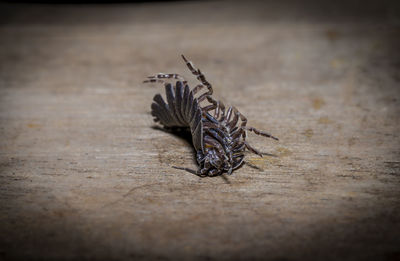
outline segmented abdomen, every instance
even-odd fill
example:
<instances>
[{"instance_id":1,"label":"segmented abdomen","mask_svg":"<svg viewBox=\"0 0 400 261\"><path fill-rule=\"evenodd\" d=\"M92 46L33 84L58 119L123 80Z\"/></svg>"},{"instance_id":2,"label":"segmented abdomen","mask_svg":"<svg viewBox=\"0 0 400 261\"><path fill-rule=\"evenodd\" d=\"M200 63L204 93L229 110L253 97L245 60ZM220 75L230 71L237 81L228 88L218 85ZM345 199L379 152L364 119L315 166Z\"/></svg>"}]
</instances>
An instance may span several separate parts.
<instances>
[{"instance_id":1,"label":"segmented abdomen","mask_svg":"<svg viewBox=\"0 0 400 261\"><path fill-rule=\"evenodd\" d=\"M194 96L188 85L180 81L178 81L174 87L169 83L165 85L167 104L160 94L155 95L151 106L152 110L151 114L156 118L154 120L159 122L166 127L189 127L191 132L193 144L196 150L203 150L203 136L202 111L197 100Z\"/></svg>"}]
</instances>

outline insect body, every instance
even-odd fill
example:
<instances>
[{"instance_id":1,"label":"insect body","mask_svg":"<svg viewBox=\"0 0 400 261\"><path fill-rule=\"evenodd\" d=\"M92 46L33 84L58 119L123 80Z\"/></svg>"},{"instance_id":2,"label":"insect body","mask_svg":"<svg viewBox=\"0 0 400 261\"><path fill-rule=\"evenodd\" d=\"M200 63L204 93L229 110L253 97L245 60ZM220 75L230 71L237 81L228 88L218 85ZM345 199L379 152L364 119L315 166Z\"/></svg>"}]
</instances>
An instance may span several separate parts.
<instances>
[{"instance_id":1,"label":"insect body","mask_svg":"<svg viewBox=\"0 0 400 261\"><path fill-rule=\"evenodd\" d=\"M226 109L223 103L212 98L213 90L211 84L207 81L203 73L182 55L182 57L190 71L194 74L201 83L192 89L188 86L187 81L181 76L177 74L168 74L160 73L153 76L149 76L144 82L155 82L164 83L167 101L166 103L160 94L155 95L151 107L155 122L160 122L165 128L187 128L191 130L193 144L197 153L196 158L200 168L196 171L186 168L174 167L188 171L200 176L213 176L220 175L224 173L231 174L233 170L237 169L242 166L244 159L246 149L262 157L262 154L255 149L246 141L247 131L251 131L256 134L278 140L278 139L267 133L247 126L247 120L235 107L231 106ZM164 81L167 79L176 79L176 85ZM200 95L200 90L207 90Z\"/></svg>"}]
</instances>

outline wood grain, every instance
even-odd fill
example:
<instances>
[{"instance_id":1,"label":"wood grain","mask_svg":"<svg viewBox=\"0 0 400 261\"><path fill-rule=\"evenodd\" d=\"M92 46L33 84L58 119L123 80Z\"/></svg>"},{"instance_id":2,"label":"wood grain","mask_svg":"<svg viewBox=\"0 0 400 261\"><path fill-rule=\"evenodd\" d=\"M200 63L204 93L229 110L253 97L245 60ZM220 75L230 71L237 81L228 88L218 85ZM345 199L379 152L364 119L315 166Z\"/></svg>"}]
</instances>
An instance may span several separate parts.
<instances>
[{"instance_id":1,"label":"wood grain","mask_svg":"<svg viewBox=\"0 0 400 261\"><path fill-rule=\"evenodd\" d=\"M399 260L400 194L400 89L398 12L388 2L370 3L360 7L351 2L332 7L328 2L280 3L190 2L106 5L21 5L3 4L0 31L0 260L156 260L217 260ZM245 158L253 167L245 166L227 178L201 178L172 168L173 165L196 168L193 150L187 139L158 129L150 114L150 105L154 94L164 92L160 86L141 84L145 77L158 72L182 74L196 84L180 58L182 52L205 73L215 90L215 97L240 109L251 125L279 137L279 142L252 135L248 140L259 150L274 155L261 158L250 154Z\"/></svg>"}]
</instances>

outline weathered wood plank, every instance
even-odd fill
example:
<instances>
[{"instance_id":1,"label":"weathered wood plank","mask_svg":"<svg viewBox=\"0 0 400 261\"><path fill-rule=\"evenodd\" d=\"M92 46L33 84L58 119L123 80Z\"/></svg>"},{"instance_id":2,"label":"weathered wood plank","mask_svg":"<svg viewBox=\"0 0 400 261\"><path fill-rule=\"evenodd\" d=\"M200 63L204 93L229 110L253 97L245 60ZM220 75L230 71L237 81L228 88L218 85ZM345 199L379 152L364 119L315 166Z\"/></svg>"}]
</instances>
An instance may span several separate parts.
<instances>
[{"instance_id":1,"label":"weathered wood plank","mask_svg":"<svg viewBox=\"0 0 400 261\"><path fill-rule=\"evenodd\" d=\"M296 4L228 4L223 2L189 3L169 3L93 6L1 5L5 16L1 19L0 58L0 259L119 259L201 259L344 260L396 260L399 256L400 208L400 152L399 59L400 33L393 17L399 17L387 3L388 16L377 3L361 7L348 4L332 7L330 15L323 15L324 5ZM246 160L259 169L245 166L228 178L229 182L219 177L202 179L172 168L173 165L195 168L193 151L186 139L158 130L149 112L152 97L164 89L157 86L145 86L140 82L148 75L162 71L180 73L195 82L179 57L182 52L190 58L207 76L214 85L216 97L239 108L256 128L267 130L281 139L277 142L253 135L250 140L258 149L276 155L260 158L250 154Z\"/></svg>"}]
</instances>

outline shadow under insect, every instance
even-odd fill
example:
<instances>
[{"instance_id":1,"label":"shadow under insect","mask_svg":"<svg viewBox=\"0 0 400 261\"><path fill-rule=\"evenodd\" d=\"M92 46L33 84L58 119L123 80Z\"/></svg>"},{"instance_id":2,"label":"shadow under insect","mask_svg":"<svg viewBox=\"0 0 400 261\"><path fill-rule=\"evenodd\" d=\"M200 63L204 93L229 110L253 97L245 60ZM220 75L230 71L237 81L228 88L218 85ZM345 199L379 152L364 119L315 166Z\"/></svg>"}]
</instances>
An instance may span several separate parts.
<instances>
[{"instance_id":1,"label":"shadow under insect","mask_svg":"<svg viewBox=\"0 0 400 261\"><path fill-rule=\"evenodd\" d=\"M193 146L192 140L192 136L190 132L189 128L169 128L161 127L157 125L153 125L151 128L155 130L163 131L163 132L171 134L179 138L180 139L185 141L188 145L192 147L194 156L196 153L196 151ZM194 157L194 161L196 161L195 155Z\"/></svg>"}]
</instances>

